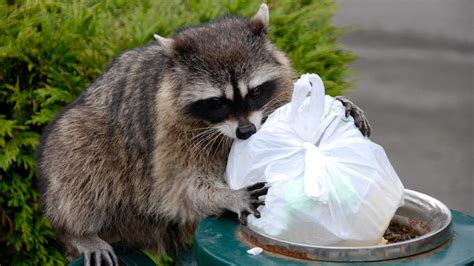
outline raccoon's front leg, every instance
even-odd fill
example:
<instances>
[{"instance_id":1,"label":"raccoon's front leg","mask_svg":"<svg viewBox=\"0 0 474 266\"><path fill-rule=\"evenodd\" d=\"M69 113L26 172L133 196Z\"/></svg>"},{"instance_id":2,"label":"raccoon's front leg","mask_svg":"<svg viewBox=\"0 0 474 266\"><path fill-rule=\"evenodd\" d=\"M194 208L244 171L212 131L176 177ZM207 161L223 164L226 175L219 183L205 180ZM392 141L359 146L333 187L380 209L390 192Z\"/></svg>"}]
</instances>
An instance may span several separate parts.
<instances>
[{"instance_id":1,"label":"raccoon's front leg","mask_svg":"<svg viewBox=\"0 0 474 266\"><path fill-rule=\"evenodd\" d=\"M216 215L220 215L225 210L230 210L238 215L240 223L245 225L247 222L247 216L252 213L256 218L260 218L260 213L257 209L260 205L264 205L264 201L259 199L259 197L267 194L269 187L264 183L259 183L237 190L230 189L227 185L222 182L211 182L199 179L198 183L193 184L191 189L188 190L188 199L192 202L196 212L201 216Z\"/></svg>"},{"instance_id":2,"label":"raccoon's front leg","mask_svg":"<svg viewBox=\"0 0 474 266\"><path fill-rule=\"evenodd\" d=\"M256 209L261 205L264 205L264 201L258 198L267 194L269 188L264 181L238 190L233 193L233 197L231 197L230 206L226 208L238 214L240 224L247 225L247 216L252 213L256 218L260 218L261 216L260 212Z\"/></svg>"},{"instance_id":3,"label":"raccoon's front leg","mask_svg":"<svg viewBox=\"0 0 474 266\"><path fill-rule=\"evenodd\" d=\"M361 108L360 108L352 102L343 96L336 96L336 99L340 101L346 109L346 113L345 114L347 118L350 115L354 118L355 124L359 129L363 135L369 137L371 133L371 127Z\"/></svg>"},{"instance_id":4,"label":"raccoon's front leg","mask_svg":"<svg viewBox=\"0 0 474 266\"><path fill-rule=\"evenodd\" d=\"M101 265L101 264L113 266L118 266L119 262L118 258L113 249L109 244L96 235L89 235L82 237L72 237L68 239L68 242L76 248L80 254L84 255L84 266L97 265ZM95 264L91 264L91 260L94 260Z\"/></svg>"}]
</instances>

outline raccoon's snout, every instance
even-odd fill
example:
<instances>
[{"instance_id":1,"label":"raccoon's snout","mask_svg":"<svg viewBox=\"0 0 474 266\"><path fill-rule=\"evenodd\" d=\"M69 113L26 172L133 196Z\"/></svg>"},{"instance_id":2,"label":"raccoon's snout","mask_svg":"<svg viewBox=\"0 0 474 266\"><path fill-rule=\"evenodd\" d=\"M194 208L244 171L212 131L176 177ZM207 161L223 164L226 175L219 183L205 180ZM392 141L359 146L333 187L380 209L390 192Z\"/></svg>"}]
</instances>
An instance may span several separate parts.
<instances>
[{"instance_id":1,"label":"raccoon's snout","mask_svg":"<svg viewBox=\"0 0 474 266\"><path fill-rule=\"evenodd\" d=\"M243 140L247 139L257 131L257 130L254 124L250 123L249 124L241 125L238 126L236 130L236 137Z\"/></svg>"}]
</instances>

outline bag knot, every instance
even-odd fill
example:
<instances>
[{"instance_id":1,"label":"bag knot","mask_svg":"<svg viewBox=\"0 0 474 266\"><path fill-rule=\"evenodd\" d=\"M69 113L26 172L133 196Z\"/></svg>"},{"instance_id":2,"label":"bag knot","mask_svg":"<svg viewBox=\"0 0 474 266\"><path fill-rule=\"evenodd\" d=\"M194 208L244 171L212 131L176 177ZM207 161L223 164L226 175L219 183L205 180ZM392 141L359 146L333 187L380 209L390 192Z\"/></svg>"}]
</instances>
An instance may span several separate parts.
<instances>
[{"instance_id":1,"label":"bag knot","mask_svg":"<svg viewBox=\"0 0 474 266\"><path fill-rule=\"evenodd\" d=\"M303 142L301 145L301 147L305 150L307 150L312 149L317 147L313 144L309 142Z\"/></svg>"}]
</instances>

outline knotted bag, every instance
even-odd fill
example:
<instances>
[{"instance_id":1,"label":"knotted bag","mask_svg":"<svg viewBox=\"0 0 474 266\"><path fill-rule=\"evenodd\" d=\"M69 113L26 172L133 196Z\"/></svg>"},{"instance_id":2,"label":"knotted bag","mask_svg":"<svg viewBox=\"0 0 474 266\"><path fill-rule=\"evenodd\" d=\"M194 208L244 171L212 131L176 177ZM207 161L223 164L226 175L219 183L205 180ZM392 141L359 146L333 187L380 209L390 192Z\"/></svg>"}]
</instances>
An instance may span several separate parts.
<instances>
[{"instance_id":1,"label":"knotted bag","mask_svg":"<svg viewBox=\"0 0 474 266\"><path fill-rule=\"evenodd\" d=\"M277 109L271 114L258 132L245 141L235 140L230 153L225 178L231 189L239 189L258 182L268 182L271 186L265 199L266 205L260 207L261 219L249 216L248 225L254 230L279 239L304 244L331 246L361 246L374 245L380 242L384 232L398 207L403 204L404 187L389 161L382 147L365 138L355 126L353 117L345 117L345 107L337 100L324 94L324 84L317 74L305 74L295 84L291 102Z\"/></svg>"}]
</instances>

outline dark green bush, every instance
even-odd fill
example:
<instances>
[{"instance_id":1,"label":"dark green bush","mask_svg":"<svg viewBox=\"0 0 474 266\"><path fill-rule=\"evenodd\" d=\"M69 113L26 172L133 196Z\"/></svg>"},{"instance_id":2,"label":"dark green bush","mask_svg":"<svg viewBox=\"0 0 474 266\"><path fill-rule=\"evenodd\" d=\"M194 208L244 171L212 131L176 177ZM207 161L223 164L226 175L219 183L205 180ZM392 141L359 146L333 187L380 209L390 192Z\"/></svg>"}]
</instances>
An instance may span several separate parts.
<instances>
[{"instance_id":1,"label":"dark green bush","mask_svg":"<svg viewBox=\"0 0 474 266\"><path fill-rule=\"evenodd\" d=\"M0 1L0 207L0 265L10 265L64 264L64 259L47 220L42 217L39 196L35 186L35 150L41 130L63 106L79 95L104 69L107 63L119 52L148 42L154 32L165 36L171 34L180 26L204 22L226 13L250 16L256 12L260 1L247 0L239 1L200 1L196 0L180 1L163 0L133 1L10 1ZM353 60L353 56L336 45L340 32L329 23L336 8L331 0L282 0L269 2L271 23L270 36L277 46L288 53L298 71L319 73L324 80L330 94L339 93L349 85L343 80L348 73L347 66Z\"/></svg>"}]
</instances>

